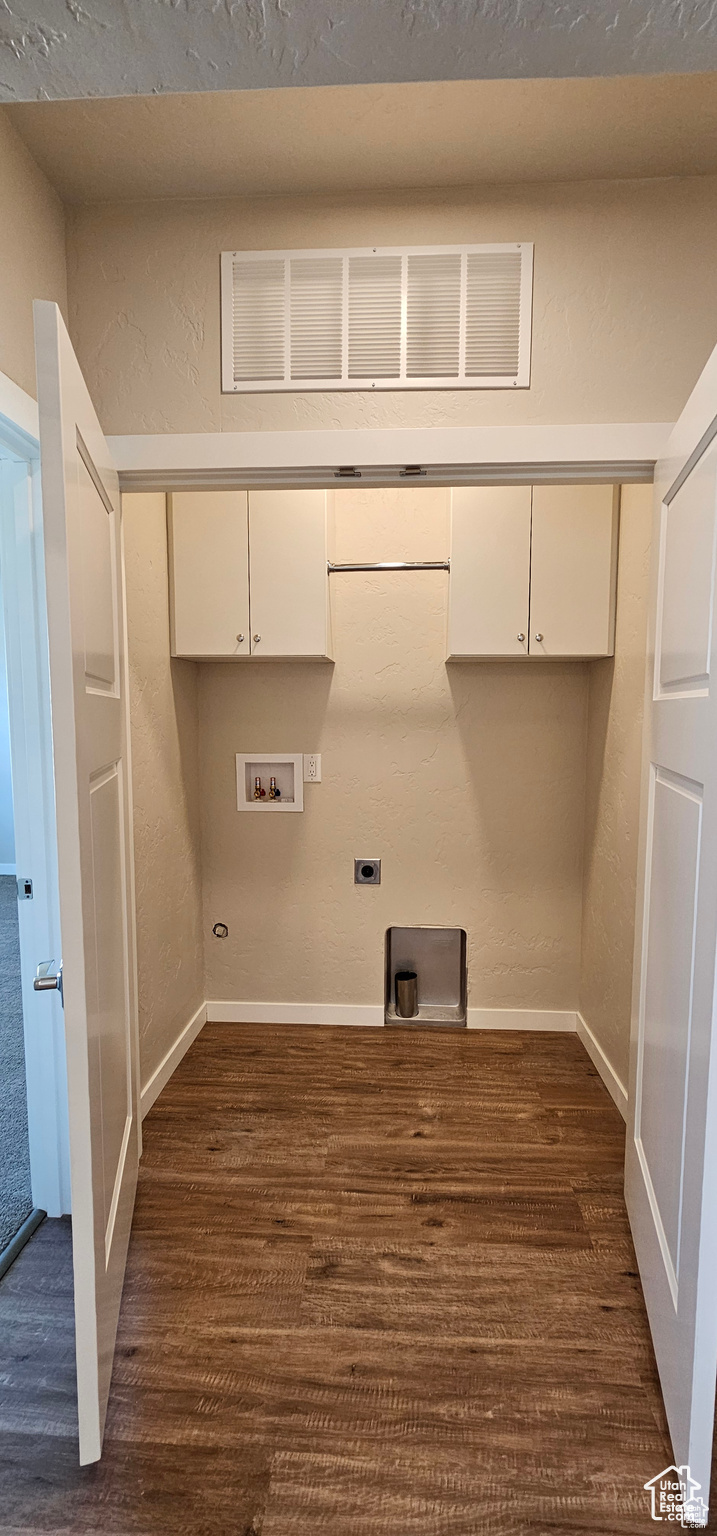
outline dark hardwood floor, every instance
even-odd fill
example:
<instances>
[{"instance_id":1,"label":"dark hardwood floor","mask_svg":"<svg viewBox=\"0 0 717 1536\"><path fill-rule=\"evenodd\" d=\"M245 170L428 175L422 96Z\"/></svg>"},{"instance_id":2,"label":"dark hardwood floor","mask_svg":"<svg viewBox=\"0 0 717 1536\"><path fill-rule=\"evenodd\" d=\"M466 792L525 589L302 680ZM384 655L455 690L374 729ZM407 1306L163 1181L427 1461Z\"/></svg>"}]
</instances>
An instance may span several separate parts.
<instances>
[{"instance_id":1,"label":"dark hardwood floor","mask_svg":"<svg viewBox=\"0 0 717 1536\"><path fill-rule=\"evenodd\" d=\"M45 1223L0 1287L0 1531L118 1536L452 1536L577 1536L581 1532L618 1536L654 1530L642 1485L672 1459L622 1194L623 1124L577 1038L569 1035L208 1025L149 1114L102 1462L84 1470L76 1465L69 1222Z\"/></svg>"}]
</instances>

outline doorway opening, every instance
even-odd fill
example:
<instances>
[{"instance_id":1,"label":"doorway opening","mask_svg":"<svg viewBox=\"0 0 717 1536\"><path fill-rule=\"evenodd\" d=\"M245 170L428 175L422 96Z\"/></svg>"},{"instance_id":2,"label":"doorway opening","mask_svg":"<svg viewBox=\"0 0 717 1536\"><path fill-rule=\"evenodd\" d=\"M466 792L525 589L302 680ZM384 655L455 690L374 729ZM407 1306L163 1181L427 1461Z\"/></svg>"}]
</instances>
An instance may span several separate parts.
<instances>
[{"instance_id":1,"label":"doorway opening","mask_svg":"<svg viewBox=\"0 0 717 1536\"><path fill-rule=\"evenodd\" d=\"M4 1275L45 1215L59 1216L69 1211L69 1168L64 1036L60 1001L40 996L34 989L35 974L44 961L60 955L44 572L37 436L33 421L35 404L6 382L0 408L0 1278Z\"/></svg>"},{"instance_id":2,"label":"doorway opening","mask_svg":"<svg viewBox=\"0 0 717 1536\"><path fill-rule=\"evenodd\" d=\"M337 989L331 998L321 998L318 991L332 983L329 968L325 962L326 945L301 943L303 935L299 934L298 947L302 955L316 956L318 963L304 973L291 964L283 974L272 954L271 974L265 978L260 970L263 954L268 949L267 935L278 934L282 941L282 960L291 959L288 940L296 941L296 901L282 907L269 886L277 883L278 869L286 887L286 871L295 891L305 849L298 845L302 835L307 847L312 828L311 808L304 825L296 825L300 818L269 818L269 813L245 818L245 825L239 828L235 817L236 793L233 773L226 773L237 753L230 751L230 745L236 746L226 732L257 730L251 748L261 744L270 750L273 744L260 726L268 714L282 732L282 742L275 744L300 746L305 733L307 754L316 764L324 754L325 766L331 756L332 766L339 768L338 728L342 724L336 709L336 749L325 750L321 732L333 727L334 717L326 706L325 672L313 671L313 663L335 660L336 699L343 704L343 719L349 722L350 730L365 743L367 707L380 716L379 731L383 764L376 773L377 751L359 775L354 764L362 761L356 750L344 770L324 775L324 790L313 800L314 849L319 845L327 852L326 828L337 827L329 848L329 864L349 873L351 863L339 841L349 829L348 813L358 806L361 793L372 797L374 830L378 821L377 804L385 809L389 797L385 786L390 782L384 765L392 771L397 782L401 808L408 808L409 830L418 827L434 830L437 821L415 804L417 794L428 790L430 805L450 808L460 797L455 792L456 781L460 778L461 799L457 816L449 830L454 842L451 845L445 836L438 847L426 844L418 851L426 863L420 880L411 879L411 894L429 889L433 894L442 878L444 901L455 895L456 881L453 877L454 845L458 849L457 857L467 848L471 880L465 882L471 890L477 885L476 870L483 869L490 880L482 879L480 894L483 909L474 916L473 930L489 937L485 963L480 959L475 969L483 1017L473 1022L473 1029L511 1030L528 1036L526 1050L535 1051L535 1036L546 1031L566 1033L565 1021L555 1029L555 1014L569 1015L568 1032L579 1033L577 1008L559 1007L560 999L569 1002L577 999L574 987L537 996L522 990L517 1000L532 1007L508 1007L505 981L513 985L517 976L542 986L549 969L548 982L576 980L575 961L581 951L577 919L580 910L578 870L582 848L582 814L585 780L586 711L589 725L589 702L584 668L589 661L597 667L611 667L615 522L612 507L608 507L605 519L595 519L595 528L605 524L609 537L589 548L602 550L609 581L594 592L593 605L581 603L578 617L582 625L589 615L601 617L601 644L556 639L573 615L553 599L556 587L574 597L575 582L552 580L552 608L543 595L542 601L552 616L552 628L538 616L538 600L541 583L536 580L536 573L541 576L543 594L551 593L549 577L556 575L559 555L563 561L571 542L566 537L546 537L558 528L561 511L558 485L551 506L542 505L542 497L535 497L529 525L527 504L516 508L515 539L523 550L519 585L521 611L510 617L511 644L528 645L530 671L513 672L517 652L492 647L483 633L471 631L465 644L450 643L445 657L444 605L434 593L433 602L423 601L419 636L411 633L411 624L417 625L415 615L399 606L409 601L408 587L389 604L381 593L363 592L364 600L356 612L358 588L354 593L337 585L336 656L327 644L330 610L327 602L328 577L340 569L366 571L361 560L326 563L327 508L321 508L324 535L310 546L302 540L302 554L307 562L313 548L312 568L300 566L296 559L288 572L286 585L297 599L291 605L281 599L279 576L283 561L285 575L289 537L283 531L291 531L291 518L283 518L275 495L306 496L306 490L271 493L265 491L255 493L265 499L247 507L240 537L232 547L241 553L243 579L249 566L249 579L233 583L233 597L242 599L243 611L237 617L233 608L230 617L234 636L228 630L228 651L196 642L196 650L185 639L179 641L177 593L182 591L172 502L170 540L167 539L167 507L165 497L159 492L144 493L144 504L140 510L142 542L138 545L136 563L142 586L141 602L143 621L148 615L161 626L161 641L155 646L156 635L142 631L143 646L133 650L132 639L132 610L138 591L129 584L120 590L118 583L109 579L104 582L104 593L114 598L116 615L129 614L129 646L125 654L123 626L118 622L112 630L106 621L111 603L96 601L96 594L103 591L100 583L68 582L70 576L87 567L82 563L82 540L77 537L87 525L94 535L98 528L103 532L94 540L95 563L106 576L109 571L113 579L121 570L126 571L134 552L125 542L123 563L118 556L112 564L108 551L110 546L116 549L117 517L108 525L105 515L118 512L117 475L111 452L103 439L59 318L51 305L38 306L38 334L47 350L47 389L51 420L62 420L63 436L61 442L69 445L68 455L57 452L58 440L53 439L44 460L46 488L54 475L54 486L60 490L55 498L47 495L48 553L53 560L58 545L63 563L54 562L53 579L48 585L54 683L57 676L65 684L65 698L60 697L63 688L52 687L58 742L65 739L63 722L70 718L67 706L79 700L87 711L85 736L73 742L72 761L65 761L66 787L75 790L80 765L92 767L82 780L87 795L100 794L108 785L115 786L105 795L97 813L97 826L109 830L101 847L112 856L104 859L108 874L103 893L111 889L111 873L120 865L112 850L117 848L117 816L102 811L113 793L116 808L122 785L131 782L128 773L123 782L117 764L126 764L131 773L131 760L119 724L119 712L115 706L123 700L132 705L119 683L129 675L130 658L134 667L151 666L161 678L167 710L174 710L177 780L171 785L166 771L160 774L156 765L167 766L167 732L160 732L164 754L156 757L147 750L152 732L158 731L160 689L158 687L141 691L143 701L150 701L137 732L138 751L134 763L144 766L144 783L154 790L159 781L165 801L165 814L174 832L178 819L166 812L168 792L184 795L183 804L192 811L184 816L189 838L204 839L210 857L208 865L201 858L187 861L184 882L167 882L166 868L161 871L164 889L161 916L169 919L174 942L178 938L177 910L183 888L195 897L198 880L185 877L209 868L211 901L222 900L222 920L211 925L215 937L239 934L240 940L221 960L226 974L219 974L218 963L213 973L202 968L199 985L204 987L205 1002L201 1001L201 992L192 1000L192 1012L189 1020L174 1014L167 1020L168 1030L161 1038L149 1040L149 1030L137 1031L131 1040L128 1031L130 1011L113 1007L123 1042L126 1040L128 1069L123 1079L112 1080L106 1075L109 1109L127 1109L124 1124L129 1128L124 1138L114 1137L95 1189L85 1177L88 1167L92 1170L90 1134L93 1128L92 1116L101 1123L106 1103L102 1098L102 1074L97 1074L97 1083L87 1083L87 1076L76 1071L79 1053L70 1061L73 1088L73 1155L75 1168L85 1176L84 1188L77 1176L74 1202L74 1235L72 1235L78 1322L78 1404L80 1425L80 1457L83 1462L99 1458L110 1381L111 1347L99 1351L102 1340L114 1338L124 1273L125 1239L128 1236L131 1190L130 1178L139 1161L133 1072L138 1058L140 1040L144 1051L143 1069L147 1077L141 1093L142 1108L150 1108L204 1023L211 1024L196 1052L202 1053L217 1043L216 1030L245 1023L261 1031L265 1023L275 1024L268 1014L282 1010L281 1025L305 1022L308 1009L312 1015L324 1008L354 1011L354 1001L347 1004ZM306 1114L299 1129L303 1133L309 1132L303 1143L298 1135L292 1138L292 1174L302 1164L314 1175L316 1162L325 1158L331 1189L337 1176L342 1188L347 1181L337 1166L336 1153L345 1150L348 1162L344 1173L350 1178L363 1177L375 1147L380 1156L388 1139L369 1126L369 1136L354 1133L343 1150L334 1145L336 1139L316 1112L310 1125L306 1125ZM584 1116L582 1107L571 1103L572 1088L556 1083L554 1077L539 1094L536 1104L534 1070L528 1075L531 1101L538 1115L538 1140L541 1127L546 1127L547 1148L561 1144L566 1113L576 1110L578 1182L582 1186L575 1196L596 1194L589 1160L581 1156ZM322 1295L317 1295L314 1281L331 1281L337 1272L337 1261L331 1252L326 1262L315 1252L316 1223L313 1230L305 1233L306 1253L300 1252L300 1259L307 1258L298 1285L307 1287L306 1297L294 1286L292 1273L288 1333L299 1333L303 1343L303 1323L312 1305L321 1313ZM265 871L263 891L272 899L269 921L262 922L263 951L247 942L247 903L224 923L231 896L236 895L237 871L240 871L243 887L251 891L252 912L258 910L257 891L260 889L260 876ZM143 932L143 939L150 933L149 924L142 930L147 915L147 886L142 884L141 860L132 859L132 837L127 835L128 857L124 866L130 875L122 894L134 884L134 869L138 868L137 890L141 890L143 908L136 923L134 909L126 913L124 933ZM91 719L84 695L110 699L112 708L112 752L103 752L101 766L95 748L104 744ZM591 1212L571 1213L561 1227L560 1250L584 1247L592 1262L593 1242L586 1225ZM399 815L388 815L381 828L388 853L383 868L388 872L389 861L394 870L405 874L409 860L403 849L396 846L396 837L401 833ZM481 1114L463 1112L463 1124L471 1131L459 1153L455 1178L446 1181L451 1187L442 1190L454 1216L455 1187L463 1171L462 1161L471 1161L474 1153L473 1127L484 1122ZM115 944L110 956L113 965L97 967L102 980L114 986L124 964L127 984L124 997L135 994L127 948L119 955L120 944ZM566 942L560 945L544 942L548 922L541 918L541 926L522 920L521 930L512 922L513 907L520 900L529 920L535 893L543 914L550 918L549 941L553 930L566 933ZM385 741L388 728L385 721L403 720L408 708L419 729L401 754ZM239 834L245 842L264 826L270 836L290 834L294 840L286 858L281 847L274 847L274 858L267 855L266 841L255 847L239 846ZM421 1186L424 1167L416 1165L413 1152L408 1156L409 1194L413 1215L426 1207ZM201 619L209 605L214 618L222 618L217 592L209 592L209 604L198 578L192 590L196 611L188 617ZM69 620L89 620L82 630L84 653L72 644L76 631L64 623L67 614L59 609L66 587L77 597ZM332 933L335 932L339 902L327 902L324 893L323 908L318 900L301 902L301 913L308 913L312 921L321 920L329 904ZM507 890L511 925L505 935L497 927L488 904L501 900ZM212 1153L212 1170L215 1168L214 1155L221 1150L222 1127L219 1125L216 1144L206 1149L206 1098L199 1108L201 1151ZM520 1113L513 1115L504 1137L495 1135L495 1127L491 1127L491 1145L515 1141L524 1121ZM621 1142L612 1172L616 1179L621 1177L622 1130L601 1089L602 1110L609 1114ZM297 976L309 995L292 995L290 1009L277 991L266 994L269 986L292 987ZM363 1255L352 1254L347 1278L349 1287L341 1286L350 1296L357 1272L362 1275L367 1270ZM116 1241L117 1259L104 1294L93 1288L95 1274L104 1277L109 1272L108 1255ZM185 1273L187 1256L186 1204L182 1202L182 1227L177 1250ZM237 1295L236 1333L248 1323L243 1301L247 1288L240 1286ZM166 1157L168 1152L172 1168L177 1154L177 1135L163 1137L160 1151ZM470 667L481 669L472 674L465 667L445 678L441 660L468 662ZM256 1106L253 1105L238 1133L256 1136ZM236 661L236 646L248 644L250 649L241 654L241 669L213 666L218 661ZM199 661L212 663L202 680L186 674L186 669ZM518 954L519 967L511 962L516 950L515 936L534 941L522 947L527 951L527 962ZM632 1254L619 1253L620 1278L638 1280L637 1270L624 1271L626 1256L629 1263ZM264 661L283 666L292 661L292 677L264 670ZM166 1348L167 1324L174 1330L176 1317L160 1316L161 1347ZM157 579L162 589L157 603L147 601L147 582ZM293 1067L291 1042L279 1041L279 1059ZM545 1306L542 1311L548 1319L569 1317L569 1308ZM559 973L542 962L545 956L574 962ZM94 894L100 875L94 862L86 879L86 888ZM355 1007L372 1009L370 1000L364 1005L357 995L363 974L355 967ZM599 574L600 562L592 555L583 562L592 580ZM364 1302L360 1300L352 1327L366 1329ZM167 1296L173 1297L176 1288L166 1283L158 1288L160 1312ZM454 725L459 748L444 758L451 734L445 724ZM429 1121L436 1112L426 1103L424 1085L418 1111ZM80 1044L84 1047L88 1038L89 1011L81 1012L79 1023L84 1031ZM382 1265L397 1256L390 1252L380 1254L378 1271L381 1286L386 1275ZM562 1352L553 1333L547 1342L552 1358L561 1360ZM155 563L146 559L147 541L157 537L157 557ZM256 1355L250 1356L253 1343L249 1338L246 1355L247 1370L256 1374ZM515 1247L521 1243L521 1232L515 1233L513 1222L508 1234L512 1258ZM210 1198L202 1198L196 1207L204 1228ZM174 1129L178 1118L185 1125L189 1106L185 1100L175 1112ZM529 1171L536 1167L535 1138L527 1146ZM551 790L552 823L546 826L546 786ZM80 934L91 964L97 958L84 931ZM255 1168L251 1173L251 1188L269 1181ZM355 517L347 518L344 533L353 538L358 523ZM145 819L156 849L156 815ZM71 818L60 815L59 826L66 842ZM230 1139L237 1134L237 1107L232 1105ZM424 1128L410 1131L410 1141L428 1139ZM281 1454L281 1446L268 1446L268 1464ZM379 888L381 901L393 891L389 879ZM361 912L371 911L376 929L377 914L381 916L377 898L376 906L362 907ZM368 946L354 946L360 964L367 958ZM274 1225L282 1229L292 1222L283 1214L275 1218ZM609 1091L618 1103L621 1083L612 1081ZM123 800L123 836L125 826L131 830L126 801ZM234 1228L231 1236L241 1252L243 1234ZM78 668L73 673L69 663L79 654L85 670ZM399 1259L409 1264L423 1256L398 1253ZM372 1081L372 1073L358 1067L361 1083ZM469 620L477 612L482 619L487 603L468 611ZM382 1199L395 1191L387 1191L383 1173L379 1182ZM582 1070L595 1080L585 1056L580 1057ZM599 692L601 710L608 704L607 689ZM566 826L572 831L568 853L572 856L566 861ZM153 1227L166 1251L166 1231ZM148 1043L155 1048L159 1061L148 1060ZM206 1286L196 1285L206 1311ZM450 566L451 577L457 579L458 555ZM343 966L345 954L339 943L333 946ZM588 519L587 509L580 523L587 539ZM186 688L178 688L180 667L184 669ZM247 1157L244 1151L239 1154L239 1167L247 1169ZM469 856L476 847L483 856L481 864ZM620 1189L602 1188L599 1193L608 1198ZM122 1219L119 1226L114 1223L121 1196ZM592 1033L598 1046L597 1034L585 1025L586 1046ZM209 1095L215 1123L217 1094ZM102 910L120 912L116 900L111 908L106 900ZM240 1093L244 1099L246 1074L242 1068ZM366 623L374 602L377 622ZM94 436L93 459L84 444ZM429 643L426 615L431 619L433 640ZM58 750L57 783L60 786L62 764ZM427 562L446 574L445 562ZM297 1071L291 1071L291 1092L295 1093ZM170 904L166 900L167 888L178 893ZM325 1050L323 1040L316 1042L320 1061ZM450 1398L470 1396L470 1391L456 1394L453 1384ZM319 591L320 602L308 601L307 595ZM104 465L109 491L96 464ZM174 612L170 614L170 595L173 576ZM199 940L191 948L201 956L201 927ZM208 991L216 977L223 990ZM510 1282L498 1287L501 1295L510 1292ZM331 1455L331 1447L319 1448L317 1455ZM238 1149L234 1142L229 1153L235 1163ZM416 668L424 667L424 677L416 682ZM76 515L78 505L88 516L81 521ZM342 1129L345 1118L345 1104L339 1105ZM195 800L201 801L202 816L195 814ZM239 702L234 696L241 690L244 706L234 707ZM73 900L84 894L75 887L70 893ZM310 1022L328 1022L324 1012ZM532 1246L530 1231L523 1227L522 1234ZM514 857L511 839L517 838L518 854ZM561 875L560 883L548 877L556 870ZM110 1100L118 1081L123 1091ZM404 1326L406 1309L399 1308L401 1326ZM573 1279L573 1269L568 1263L565 1278ZM266 752L254 753L258 761L266 761ZM525 851L531 856L529 869L525 872ZM162 1120L164 1105L157 1108L156 1120ZM437 1232L449 1223L438 1217ZM122 1129L118 1114L114 1116L113 1127ZM612 1311L612 1305L600 1303L600 1311ZM430 1376L431 1362L424 1364L423 1374ZM382 571L396 562L379 561ZM551 1007L535 1007L536 1002L553 1002ZM380 856L381 848L372 842L371 851ZM201 1253L206 1251L204 1230L201 1235ZM624 1433L624 1417L616 1427L621 1435ZM487 561L483 557L476 563L484 571ZM495 964L495 952L508 957ZM75 858L79 847L69 846L69 852ZM124 1085L130 1084L132 1098L124 1093ZM306 1157L297 1157L296 1150L304 1147ZM220 574L226 571L226 560L219 563ZM254 982L251 993L239 989ZM363 1149L358 1160L354 1148L358 1144ZM338 1236L344 1236L343 1212ZM449 1307L441 1308L441 1326ZM599 819L605 820L598 795ZM578 1042L565 1042L575 1053ZM370 1298L371 1316L375 1316L375 1302ZM139 797L135 797L135 814L140 811ZM413 913L409 908L404 919L410 923ZM352 884L348 900L357 899ZM200 1488L204 1480L201 1474L194 1480ZM94 1325L99 1320L105 1328L104 1334ZM231 1272L235 1278L238 1266L232 1261ZM53 518L57 545L52 545ZM298 1040L295 1052L303 1051L303 1043ZM593 1064L604 1075L590 1049ZM154 961L160 947L152 944ZM321 778L314 775L314 786L321 785ZM258 617L262 607L268 623ZM86 1302L95 1303L91 1316ZM522 835L524 829L534 833L530 838ZM545 651L534 650L532 645L545 646ZM417 1245L425 1239L425 1234L418 1234ZM143 1407L147 1398L146 1390L141 1393ZM77 1105L82 1109L82 1117L74 1113ZM125 1157L126 1148L131 1147L131 1159ZM309 1073L312 1082L318 1077L316 1071ZM415 532L416 518L412 516L412 534ZM515 1013L529 1016L515 1021ZM297 661L304 671L293 671ZM263 1126L259 1127L258 1141L261 1143ZM432 1093L436 1075L430 1075ZM399 1128L399 1135L407 1130L405 1123ZM389 1036L381 1037L384 1050ZM511 1204L510 1219L515 1215L515 1206ZM151 1019L153 1035L157 1014ZM401 1064L390 1060L391 1070ZM195 575L199 576L198 563L194 561ZM600 723L604 716L599 710L596 717ZM468 1032L459 1038L472 1041ZM479 1425L479 1442L485 1426ZM481 792L479 795L471 791L478 785ZM468 1047L477 1053L480 1044ZM509 573L515 576L515 560ZM457 1125L458 1114L449 1117ZM365 516L362 523L362 536L366 528ZM67 862L63 860L63 883ZM471 1265L471 1288L475 1271ZM507 850L510 857L497 857ZM200 549L206 545L206 538L200 541ZM513 597L505 582L506 595ZM449 593L449 637L451 633ZM364 920L364 932L368 932L368 923ZM388 1154L395 1161L395 1149ZM182 778L185 765L190 771ZM134 850L137 852L138 840L134 839ZM259 1003L246 999L260 997ZM322 679L320 688L313 679ZM371 572L377 562L369 562ZM589 1411L594 1414L594 1398ZM96 902L93 917L100 908ZM175 1086L182 1087L181 1076ZM475 1246L480 1246L480 1231ZM66 793L65 807L71 797ZM505 541L497 541L501 550ZM584 553L585 541L579 543ZM114 942L116 931L109 935ZM506 1095L500 1097L500 1108Z\"/></svg>"},{"instance_id":3,"label":"doorway opening","mask_svg":"<svg viewBox=\"0 0 717 1536\"><path fill-rule=\"evenodd\" d=\"M3 1265L3 1257L33 1210L29 1144L18 908L7 672L4 625L0 623L0 1272Z\"/></svg>"}]
</instances>

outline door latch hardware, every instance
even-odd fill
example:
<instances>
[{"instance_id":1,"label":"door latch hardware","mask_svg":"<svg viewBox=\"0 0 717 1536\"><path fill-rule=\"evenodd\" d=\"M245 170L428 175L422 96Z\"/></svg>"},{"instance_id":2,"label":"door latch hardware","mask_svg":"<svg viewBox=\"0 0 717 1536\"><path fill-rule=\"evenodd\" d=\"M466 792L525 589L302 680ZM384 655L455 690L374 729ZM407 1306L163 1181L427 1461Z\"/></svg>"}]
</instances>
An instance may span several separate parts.
<instances>
[{"instance_id":1,"label":"door latch hardware","mask_svg":"<svg viewBox=\"0 0 717 1536\"><path fill-rule=\"evenodd\" d=\"M17 878L17 890L18 900L26 900L33 899L33 879Z\"/></svg>"},{"instance_id":2,"label":"door latch hardware","mask_svg":"<svg viewBox=\"0 0 717 1536\"><path fill-rule=\"evenodd\" d=\"M64 1007L62 963L56 973L51 970L55 963L53 959L38 965L33 984L34 991L41 992L53 990L58 991Z\"/></svg>"}]
</instances>

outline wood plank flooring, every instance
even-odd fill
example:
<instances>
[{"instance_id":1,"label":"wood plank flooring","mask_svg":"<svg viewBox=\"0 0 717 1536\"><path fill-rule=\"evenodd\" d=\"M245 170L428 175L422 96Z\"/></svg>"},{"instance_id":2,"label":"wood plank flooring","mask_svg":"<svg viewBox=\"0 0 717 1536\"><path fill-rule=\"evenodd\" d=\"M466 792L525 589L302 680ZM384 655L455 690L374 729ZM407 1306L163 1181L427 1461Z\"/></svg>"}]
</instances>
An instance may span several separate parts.
<instances>
[{"instance_id":1,"label":"wood plank flooring","mask_svg":"<svg viewBox=\"0 0 717 1536\"><path fill-rule=\"evenodd\" d=\"M654 1530L642 1484L672 1460L622 1193L624 1125L576 1037L566 1035L213 1025L207 1025L145 1122L145 1144L102 1462L87 1470L76 1467L68 1223L46 1223L0 1287L0 1531L115 1536L501 1536L621 1536Z\"/></svg>"}]
</instances>

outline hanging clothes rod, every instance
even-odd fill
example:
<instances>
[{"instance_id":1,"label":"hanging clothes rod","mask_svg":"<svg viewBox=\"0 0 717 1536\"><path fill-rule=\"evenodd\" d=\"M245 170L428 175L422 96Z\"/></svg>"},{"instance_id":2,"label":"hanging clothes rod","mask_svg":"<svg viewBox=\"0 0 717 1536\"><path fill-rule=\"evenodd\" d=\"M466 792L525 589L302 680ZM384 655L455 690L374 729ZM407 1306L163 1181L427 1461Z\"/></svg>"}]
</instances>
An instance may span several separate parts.
<instances>
[{"instance_id":1,"label":"hanging clothes rod","mask_svg":"<svg viewBox=\"0 0 717 1536\"><path fill-rule=\"evenodd\" d=\"M422 562L362 562L338 564L328 562L328 573L332 574L344 572L417 571L440 570L450 571L450 561Z\"/></svg>"}]
</instances>

